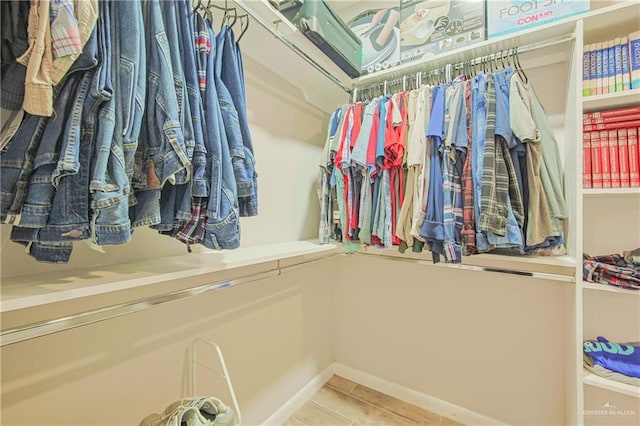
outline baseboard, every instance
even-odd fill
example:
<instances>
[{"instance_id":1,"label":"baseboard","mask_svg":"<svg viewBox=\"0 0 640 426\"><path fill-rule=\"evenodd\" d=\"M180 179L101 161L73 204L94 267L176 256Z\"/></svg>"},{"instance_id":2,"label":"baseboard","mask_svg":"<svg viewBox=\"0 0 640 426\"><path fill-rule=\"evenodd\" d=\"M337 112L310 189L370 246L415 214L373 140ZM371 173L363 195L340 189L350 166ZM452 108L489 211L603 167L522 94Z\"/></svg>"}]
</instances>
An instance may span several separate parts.
<instances>
[{"instance_id":1,"label":"baseboard","mask_svg":"<svg viewBox=\"0 0 640 426\"><path fill-rule=\"evenodd\" d=\"M326 369L316 376L266 420L263 423L263 425L281 425L309 400L331 377L334 373L334 364L330 364Z\"/></svg>"},{"instance_id":2,"label":"baseboard","mask_svg":"<svg viewBox=\"0 0 640 426\"><path fill-rule=\"evenodd\" d=\"M506 425L496 420L456 405L422 393L355 369L339 363L333 363L330 367L333 373L388 395L457 421L469 425Z\"/></svg>"},{"instance_id":3,"label":"baseboard","mask_svg":"<svg viewBox=\"0 0 640 426\"><path fill-rule=\"evenodd\" d=\"M405 387L339 363L334 362L316 376L266 420L262 425L281 425L301 407L335 374L396 398L467 425L496 425L504 426L504 423L459 406Z\"/></svg>"}]
</instances>

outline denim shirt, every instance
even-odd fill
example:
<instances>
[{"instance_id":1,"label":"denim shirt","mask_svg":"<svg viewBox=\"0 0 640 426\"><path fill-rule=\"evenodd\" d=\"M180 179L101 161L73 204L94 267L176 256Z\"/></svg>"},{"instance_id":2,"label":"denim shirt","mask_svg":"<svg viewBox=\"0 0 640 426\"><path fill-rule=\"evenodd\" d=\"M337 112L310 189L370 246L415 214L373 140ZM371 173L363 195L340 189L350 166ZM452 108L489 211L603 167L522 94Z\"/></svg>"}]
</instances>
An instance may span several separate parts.
<instances>
[{"instance_id":1,"label":"denim shirt","mask_svg":"<svg viewBox=\"0 0 640 426\"><path fill-rule=\"evenodd\" d=\"M176 89L169 42L162 17L159 0L148 0L143 3L144 29L146 36L146 50L147 78L146 109L144 119L146 132L139 142L142 148L141 164L136 163L136 170L142 174L137 176L144 185L141 189L147 190L160 189L169 179L180 182L190 177L191 164L187 154L184 135L180 121L180 109ZM186 172L186 176L179 175Z\"/></svg>"},{"instance_id":2,"label":"denim shirt","mask_svg":"<svg viewBox=\"0 0 640 426\"><path fill-rule=\"evenodd\" d=\"M445 97L445 92L448 85L443 85L434 89L432 107L429 128L427 132L427 144L430 145L430 177L428 195L426 216L420 234L428 243L431 250L434 263L440 261L440 255L444 255L444 239L443 208L444 210L443 178L441 164L440 147L444 133Z\"/></svg>"},{"instance_id":3,"label":"denim shirt","mask_svg":"<svg viewBox=\"0 0 640 426\"><path fill-rule=\"evenodd\" d=\"M206 119L205 126L205 145L207 149L210 181L210 193L207 205L205 235L203 243L206 247L214 249L233 249L239 246L240 231L239 226L239 211L237 201L237 191L229 147L223 125L223 121L215 83L215 37L213 32L201 16L196 15L196 32L207 31L212 44L211 50L207 58L206 69L206 85L204 102Z\"/></svg>"},{"instance_id":4,"label":"denim shirt","mask_svg":"<svg viewBox=\"0 0 640 426\"><path fill-rule=\"evenodd\" d=\"M246 198L254 198L256 194L254 178L255 171L253 155L250 149L244 146L239 114L234 103L232 94L227 85L222 79L223 63L227 61L235 61L234 56L225 56L225 47L230 41L227 36L230 31L229 26L224 26L216 37L215 68L215 82L226 135L230 153L237 190L238 202L239 207L245 207L240 212L242 216L254 216L257 212L257 199L251 201ZM248 209L248 203L252 203L252 207Z\"/></svg>"},{"instance_id":5,"label":"denim shirt","mask_svg":"<svg viewBox=\"0 0 640 426\"><path fill-rule=\"evenodd\" d=\"M486 125L486 84L487 76L481 73L472 80L472 125L473 129L472 134L473 141L472 162L472 171L474 194L474 211L476 231L476 247L479 252L485 252L489 250L489 247L486 233L479 228L481 191L483 182L483 162L485 151Z\"/></svg>"},{"instance_id":6,"label":"denim shirt","mask_svg":"<svg viewBox=\"0 0 640 426\"><path fill-rule=\"evenodd\" d=\"M255 163L253 143L248 123L244 77L241 52L238 44L235 40L232 28L226 28L222 51L221 66L221 78L229 91L238 116L238 122L242 140L244 157L236 157L233 169L238 168L242 178L238 185L239 208L241 216L255 216L258 212L257 180L258 176L255 167Z\"/></svg>"}]
</instances>

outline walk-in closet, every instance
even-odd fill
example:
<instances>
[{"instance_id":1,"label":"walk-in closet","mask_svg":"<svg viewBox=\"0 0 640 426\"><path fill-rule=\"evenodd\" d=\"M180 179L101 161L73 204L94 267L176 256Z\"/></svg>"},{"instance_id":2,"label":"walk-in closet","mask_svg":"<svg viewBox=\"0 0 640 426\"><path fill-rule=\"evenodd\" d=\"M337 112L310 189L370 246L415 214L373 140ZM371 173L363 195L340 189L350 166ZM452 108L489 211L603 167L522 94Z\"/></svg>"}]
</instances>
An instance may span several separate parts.
<instances>
[{"instance_id":1,"label":"walk-in closet","mask_svg":"<svg viewBox=\"0 0 640 426\"><path fill-rule=\"evenodd\" d=\"M0 422L4 425L318 424L549 425L640 425L640 192L638 136L640 125L640 5L637 1L574 0L561 2L451 1L104 0L2 1L2 59L0 361ZM374 422L330 408L314 420L299 414L304 407L322 408L321 397L330 393L379 415ZM478 10L483 24L442 40L432 52L419 41L472 21ZM590 76L591 53L606 56L611 49L611 78ZM615 45L627 47L629 81L615 82ZM340 27L303 13L324 11L325 3L340 17ZM520 14L519 29L499 29L490 14L503 18ZM357 45L358 66L334 48ZM335 40L349 22L355 40ZM453 16L464 7L467 15L458 25ZM169 412L196 411L182 420ZM513 113L516 98L527 117ZM624 134L624 155L614 141ZM428 20L436 12L448 19Z\"/></svg>"}]
</instances>

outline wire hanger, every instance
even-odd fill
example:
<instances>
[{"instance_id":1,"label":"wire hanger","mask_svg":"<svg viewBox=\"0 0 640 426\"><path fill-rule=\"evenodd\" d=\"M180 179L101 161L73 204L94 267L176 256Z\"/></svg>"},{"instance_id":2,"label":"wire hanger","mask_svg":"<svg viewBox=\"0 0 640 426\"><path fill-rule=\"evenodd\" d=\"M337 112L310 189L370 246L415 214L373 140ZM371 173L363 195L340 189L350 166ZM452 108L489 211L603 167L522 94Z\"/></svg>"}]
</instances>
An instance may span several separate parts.
<instances>
[{"instance_id":1,"label":"wire hanger","mask_svg":"<svg viewBox=\"0 0 640 426\"><path fill-rule=\"evenodd\" d=\"M248 14L244 14L237 17L240 19L240 25L241 31L239 36L236 41L238 44L246 32L248 30L250 21L249 16ZM244 25L243 27L242 18L244 18Z\"/></svg>"},{"instance_id":2,"label":"wire hanger","mask_svg":"<svg viewBox=\"0 0 640 426\"><path fill-rule=\"evenodd\" d=\"M528 84L528 78L525 73L520 63L519 58L518 48L516 46L515 51L515 55L514 59L516 63L518 72L520 72L526 84L527 82Z\"/></svg>"}]
</instances>

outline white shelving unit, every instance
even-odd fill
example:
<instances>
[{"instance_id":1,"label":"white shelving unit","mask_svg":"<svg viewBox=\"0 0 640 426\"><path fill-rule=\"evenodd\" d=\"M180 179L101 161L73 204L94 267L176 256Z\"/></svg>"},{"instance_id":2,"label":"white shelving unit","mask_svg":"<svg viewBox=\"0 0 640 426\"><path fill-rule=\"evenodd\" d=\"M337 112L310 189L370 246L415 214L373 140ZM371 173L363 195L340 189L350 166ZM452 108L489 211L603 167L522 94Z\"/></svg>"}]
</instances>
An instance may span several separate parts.
<instances>
[{"instance_id":1,"label":"white shelving unit","mask_svg":"<svg viewBox=\"0 0 640 426\"><path fill-rule=\"evenodd\" d=\"M640 188L613 188L579 189L582 221L579 252L594 255L615 253L640 247ZM581 265L578 264L576 296L576 337L581 350L577 362L582 364L582 342L601 336L615 342L640 341L640 292L608 285L583 281ZM611 380L597 375L584 368L577 391L578 399L577 410L578 424L620 424L615 411L608 410L608 406L616 406L618 410L626 410L634 415L624 419L625 424L636 424L640 415L640 387ZM639 29L640 5L628 3L626 6L603 14L597 19L590 17L583 19L582 45L576 46L580 58L584 45L623 36ZM640 89L580 98L579 107L582 113L602 111L610 109L640 105ZM580 120L577 140L582 140L582 120Z\"/></svg>"},{"instance_id":2,"label":"white shelving unit","mask_svg":"<svg viewBox=\"0 0 640 426\"><path fill-rule=\"evenodd\" d=\"M640 290L634 290L613 286L604 284L594 283L583 281L582 286L584 289L598 291L603 291L622 294L640 297Z\"/></svg>"},{"instance_id":3,"label":"white shelving unit","mask_svg":"<svg viewBox=\"0 0 640 426\"><path fill-rule=\"evenodd\" d=\"M583 381L584 384L626 395L631 396L636 398L640 398L640 387L607 379L584 370Z\"/></svg>"},{"instance_id":4,"label":"white shelving unit","mask_svg":"<svg viewBox=\"0 0 640 426\"><path fill-rule=\"evenodd\" d=\"M583 190L583 195L587 197L592 196L609 196L616 197L628 195L629 196L640 196L640 188L634 188L591 188Z\"/></svg>"},{"instance_id":5,"label":"white shelving unit","mask_svg":"<svg viewBox=\"0 0 640 426\"><path fill-rule=\"evenodd\" d=\"M640 398L639 388L608 380L582 371L582 339L597 337L587 330L599 327L613 341L639 341L640 293L582 281L581 254L611 253L612 247L640 242L632 230L639 228L640 188L626 188L583 190L581 186L581 135L582 113L640 104L640 90L582 98L580 90L583 44L627 34L638 27L640 4L633 0L621 2L564 20L445 53L425 63L402 66L352 80L320 54L318 50L264 0L249 1L238 0L238 4L267 26L276 28L285 40L267 37L263 33L248 31L242 48L253 68L274 72L297 90L282 94L275 83L253 75L254 92L271 101L275 92L295 108L301 96L318 109L303 105L304 114L323 117L327 110L348 99L347 93L295 56L285 45L292 42L334 76L344 86L368 85L407 74L504 50L559 39L562 44L532 52L523 57L524 69L537 68L529 77L554 87L546 91L556 97L545 103L562 120L555 130L561 134L566 181L566 195L569 206L568 255L561 258L547 259L489 255L472 257L461 266L440 266L431 270L461 273L458 269L501 267L516 270L568 277L561 292L555 282L551 292L564 294L567 299L554 307L565 314L564 320L544 329L544 334L553 328L567 341L559 361L566 367L556 374L566 389L555 386L540 387L567 397L558 412L567 414L566 424L585 425L585 393L594 388L626 397ZM90 265L79 271L45 272L37 277L22 275L3 280L0 309L4 330L81 314L93 314L104 309L114 310L160 305L167 295L187 295L190 289L211 291L259 277L275 275L336 254L340 249L298 241L292 244L260 244L235 253L206 254L139 261L122 260L120 265ZM307 156L307 149L290 154L302 159L300 170L317 166L315 149ZM514 329L525 323L531 330L540 332L540 317L515 322ZM280 143L283 136L265 125L260 136ZM308 195L310 189L303 183L296 186L297 203ZM454 303L454 290L442 290L443 300ZM286 312L281 309L273 317L315 306L316 298L312 303ZM306 214L306 210L278 205L279 210ZM277 229L281 222L259 222L260 227ZM544 316L546 306L526 302ZM244 394L265 405L255 392ZM496 326L509 321L508 316L496 319ZM43 377L52 372L42 369L33 373ZM275 160L263 157L269 166L276 165ZM277 218L283 222L290 217L280 213ZM25 389L18 387L14 394L26 394ZM300 331L300 336L313 336L305 329ZM268 121L273 117L267 116L251 119ZM512 275L511 281L530 279ZM312 135L295 136L302 140L311 139ZM264 384L276 380L265 375ZM298 125L313 129L316 123ZM496 292L496 300L502 301L502 293ZM246 369L247 377L257 372ZM535 295L542 285L529 292ZM39 383L34 377L26 377L34 383ZM520 385L531 386L525 379ZM548 279L533 284L547 284ZM42 388L52 388L48 381ZM556 367L555 359L547 363ZM287 176L282 181L295 181ZM558 301L547 298L544 303ZM504 305L515 302L505 299ZM617 321L627 327L617 327Z\"/></svg>"},{"instance_id":6,"label":"white shelving unit","mask_svg":"<svg viewBox=\"0 0 640 426\"><path fill-rule=\"evenodd\" d=\"M640 89L635 89L626 91L583 97L583 112L593 112L615 108L619 108L637 105L640 100Z\"/></svg>"}]
</instances>

